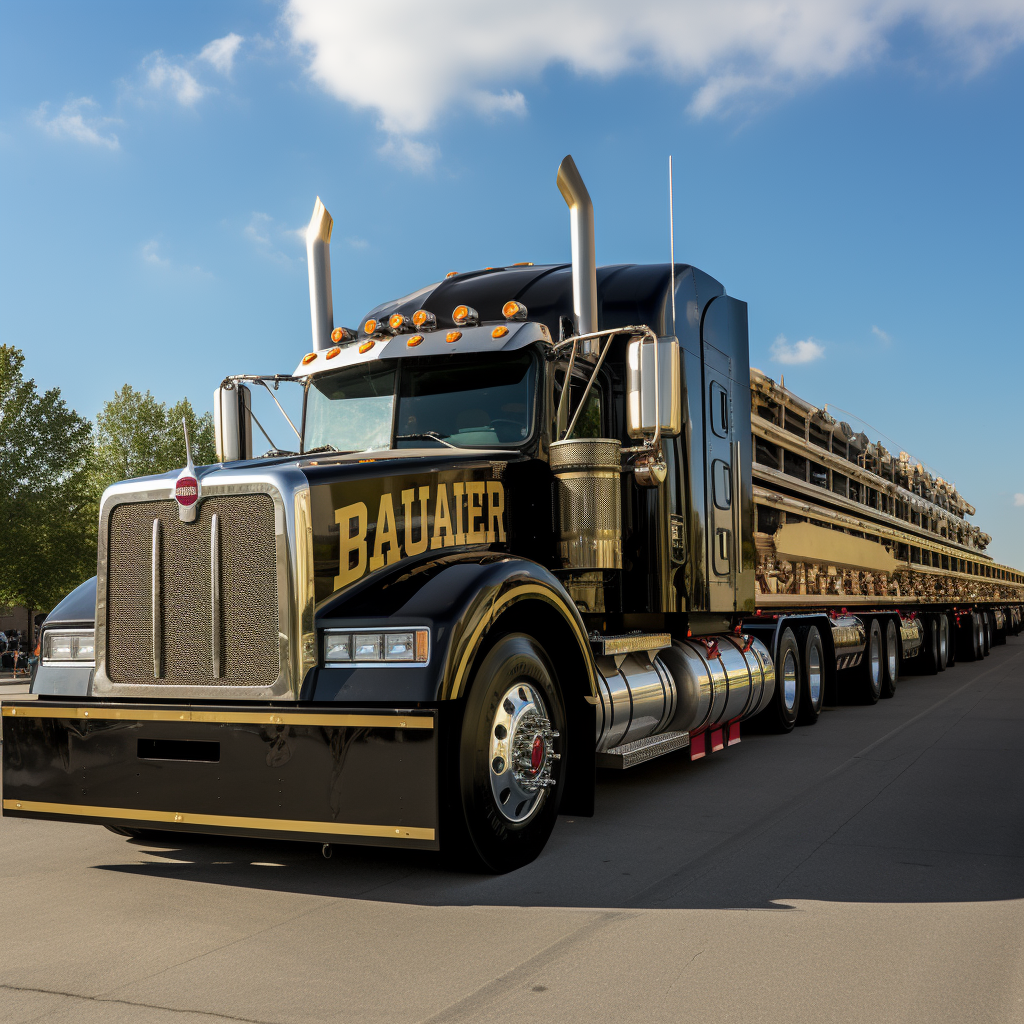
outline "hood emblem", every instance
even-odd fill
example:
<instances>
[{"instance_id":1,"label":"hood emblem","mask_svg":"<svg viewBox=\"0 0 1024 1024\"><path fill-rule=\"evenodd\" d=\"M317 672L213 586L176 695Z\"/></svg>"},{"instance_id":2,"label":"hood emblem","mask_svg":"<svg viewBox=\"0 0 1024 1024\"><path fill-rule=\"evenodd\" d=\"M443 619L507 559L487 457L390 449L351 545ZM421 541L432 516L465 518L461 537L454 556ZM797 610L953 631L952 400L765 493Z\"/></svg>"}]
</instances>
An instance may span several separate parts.
<instances>
[{"instance_id":1,"label":"hood emblem","mask_svg":"<svg viewBox=\"0 0 1024 1024\"><path fill-rule=\"evenodd\" d=\"M201 490L191 455L190 442L186 423L183 417L182 424L184 433L186 453L186 465L177 478L174 485L173 494L178 506L179 519L183 522L192 522L196 518Z\"/></svg>"}]
</instances>

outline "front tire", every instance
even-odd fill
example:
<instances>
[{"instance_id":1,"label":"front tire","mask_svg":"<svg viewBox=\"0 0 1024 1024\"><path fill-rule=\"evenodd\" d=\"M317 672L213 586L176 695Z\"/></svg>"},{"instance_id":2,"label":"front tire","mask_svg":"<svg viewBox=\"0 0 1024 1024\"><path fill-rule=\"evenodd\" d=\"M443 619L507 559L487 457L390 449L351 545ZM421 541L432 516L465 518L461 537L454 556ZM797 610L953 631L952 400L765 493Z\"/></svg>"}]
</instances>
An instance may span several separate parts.
<instances>
[{"instance_id":1,"label":"front tire","mask_svg":"<svg viewBox=\"0 0 1024 1024\"><path fill-rule=\"evenodd\" d=\"M461 858L469 866L501 874L529 863L539 855L554 828L566 776L567 737L564 704L551 663L540 645L528 635L516 633L500 637L486 654L473 679L458 740L458 771L454 781L452 828Z\"/></svg>"}]
</instances>

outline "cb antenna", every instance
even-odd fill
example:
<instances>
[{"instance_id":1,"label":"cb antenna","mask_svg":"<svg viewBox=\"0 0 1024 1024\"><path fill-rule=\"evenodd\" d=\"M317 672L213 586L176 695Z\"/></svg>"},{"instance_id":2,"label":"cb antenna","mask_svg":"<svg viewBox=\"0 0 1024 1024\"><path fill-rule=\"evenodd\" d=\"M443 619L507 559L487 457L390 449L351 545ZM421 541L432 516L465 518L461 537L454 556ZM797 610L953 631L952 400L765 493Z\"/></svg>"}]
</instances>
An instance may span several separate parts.
<instances>
[{"instance_id":1,"label":"cb antenna","mask_svg":"<svg viewBox=\"0 0 1024 1024\"><path fill-rule=\"evenodd\" d=\"M670 255L670 277L672 320L672 334L676 335L676 309L675 284L674 231L673 190L673 162L671 153L668 159L668 181L669 215Z\"/></svg>"}]
</instances>

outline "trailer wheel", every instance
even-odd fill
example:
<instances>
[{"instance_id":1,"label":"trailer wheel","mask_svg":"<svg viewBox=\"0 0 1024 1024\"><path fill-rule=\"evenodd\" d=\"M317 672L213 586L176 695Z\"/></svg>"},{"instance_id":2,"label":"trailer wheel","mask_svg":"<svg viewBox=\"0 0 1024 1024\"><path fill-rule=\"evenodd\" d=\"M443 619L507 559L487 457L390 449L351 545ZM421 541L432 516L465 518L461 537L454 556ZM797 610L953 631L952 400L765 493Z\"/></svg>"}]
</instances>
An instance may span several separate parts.
<instances>
[{"instance_id":1,"label":"trailer wheel","mask_svg":"<svg viewBox=\"0 0 1024 1024\"><path fill-rule=\"evenodd\" d=\"M883 659L881 680L880 697L888 699L894 697L899 678L900 670L900 651L898 634L895 621L891 618L886 621L883 649ZM937 630L932 619L931 630L936 639L936 653L937 651Z\"/></svg>"},{"instance_id":2,"label":"trailer wheel","mask_svg":"<svg viewBox=\"0 0 1024 1024\"><path fill-rule=\"evenodd\" d=\"M939 672L944 671L949 663L950 648L949 637L949 625L947 616L944 614L939 614L937 621L938 647L938 653L937 668Z\"/></svg>"},{"instance_id":3,"label":"trailer wheel","mask_svg":"<svg viewBox=\"0 0 1024 1024\"><path fill-rule=\"evenodd\" d=\"M864 704L876 704L881 694L884 668L883 642L881 628L877 618L872 618L868 626L864 655L859 665L848 671L846 682L849 698L852 702Z\"/></svg>"},{"instance_id":4,"label":"trailer wheel","mask_svg":"<svg viewBox=\"0 0 1024 1024\"><path fill-rule=\"evenodd\" d=\"M983 657L990 655L992 643L991 634L990 614L986 611L981 613L982 629L982 645Z\"/></svg>"},{"instance_id":5,"label":"trailer wheel","mask_svg":"<svg viewBox=\"0 0 1024 1024\"><path fill-rule=\"evenodd\" d=\"M940 652L939 619L929 614L924 619L925 634L921 651L918 656L921 660L924 674L935 675L940 671Z\"/></svg>"},{"instance_id":6,"label":"trailer wheel","mask_svg":"<svg viewBox=\"0 0 1024 1024\"><path fill-rule=\"evenodd\" d=\"M814 724L818 719L822 707L824 695L824 648L818 628L811 625L806 637L800 675L800 692L797 722L802 725Z\"/></svg>"},{"instance_id":7,"label":"trailer wheel","mask_svg":"<svg viewBox=\"0 0 1024 1024\"><path fill-rule=\"evenodd\" d=\"M458 747L458 773L451 783L456 788L452 826L461 858L469 866L501 874L533 861L544 847L554 826L565 780L567 739L564 705L551 664L538 642L524 634L514 633L500 637L485 656L473 680L465 707Z\"/></svg>"}]
</instances>

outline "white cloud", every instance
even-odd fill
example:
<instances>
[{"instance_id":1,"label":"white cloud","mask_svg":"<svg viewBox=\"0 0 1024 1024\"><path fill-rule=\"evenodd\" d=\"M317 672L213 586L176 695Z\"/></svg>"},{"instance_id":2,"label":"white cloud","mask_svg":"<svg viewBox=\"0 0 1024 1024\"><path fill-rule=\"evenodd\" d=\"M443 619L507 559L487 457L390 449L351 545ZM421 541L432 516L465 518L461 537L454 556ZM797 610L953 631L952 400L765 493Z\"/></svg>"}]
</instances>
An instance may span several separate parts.
<instances>
[{"instance_id":1,"label":"white cloud","mask_svg":"<svg viewBox=\"0 0 1024 1024\"><path fill-rule=\"evenodd\" d=\"M169 268L171 264L169 260L160 256L159 251L159 242L155 240L150 240L143 245L142 250L142 257L143 261L150 265L162 268Z\"/></svg>"},{"instance_id":2,"label":"white cloud","mask_svg":"<svg viewBox=\"0 0 1024 1024\"><path fill-rule=\"evenodd\" d=\"M266 213L255 211L252 215L249 222L243 230L243 235L261 255L277 263L291 263L291 258L276 247L273 236L278 236L293 241L298 237L304 243L305 229L290 229L277 227L272 217Z\"/></svg>"},{"instance_id":3,"label":"white cloud","mask_svg":"<svg viewBox=\"0 0 1024 1024\"><path fill-rule=\"evenodd\" d=\"M305 49L311 78L340 101L378 113L383 129L392 134L424 132L445 109L463 104L488 114L524 112L525 98L510 86L537 78L546 68L564 64L576 73L606 79L628 72L654 72L695 89L689 111L700 118L767 95L785 93L848 73L879 59L897 29L918 27L967 73L978 73L1024 40L1024 5L1018 0L816 0L649 0L521 0L516 4L481 4L476 0L378 0L371 4L317 0L288 0L285 17L295 43Z\"/></svg>"},{"instance_id":4,"label":"white cloud","mask_svg":"<svg viewBox=\"0 0 1024 1024\"><path fill-rule=\"evenodd\" d=\"M48 117L48 103L43 103L33 115L33 121L47 133L57 138L66 137L92 145L100 146L113 150L120 149L120 143L115 133L103 134L100 130L103 126L115 121L115 119L100 117L88 117L86 113L98 106L89 96L67 102L53 118Z\"/></svg>"},{"instance_id":5,"label":"white cloud","mask_svg":"<svg viewBox=\"0 0 1024 1024\"><path fill-rule=\"evenodd\" d=\"M243 37L233 32L226 36L209 42L200 52L199 59L207 61L221 74L226 76L230 74L233 68L234 59L239 47L243 41Z\"/></svg>"},{"instance_id":6,"label":"white cloud","mask_svg":"<svg viewBox=\"0 0 1024 1024\"><path fill-rule=\"evenodd\" d=\"M885 345L889 345L891 342L891 338L889 334L874 324L871 329L873 334L881 340Z\"/></svg>"},{"instance_id":7,"label":"white cloud","mask_svg":"<svg viewBox=\"0 0 1024 1024\"><path fill-rule=\"evenodd\" d=\"M1024 507L1024 493L1014 493L1014 507Z\"/></svg>"},{"instance_id":8,"label":"white cloud","mask_svg":"<svg viewBox=\"0 0 1024 1024\"><path fill-rule=\"evenodd\" d=\"M391 135L388 139L378 150L379 154L390 159L397 164L407 169L417 172L424 172L430 169L440 154L440 150L436 145L428 144L403 136Z\"/></svg>"},{"instance_id":9,"label":"white cloud","mask_svg":"<svg viewBox=\"0 0 1024 1024\"><path fill-rule=\"evenodd\" d=\"M142 65L147 72L147 83L153 90L170 92L182 106L192 107L207 91L185 67L170 62L158 51L146 58Z\"/></svg>"},{"instance_id":10,"label":"white cloud","mask_svg":"<svg viewBox=\"0 0 1024 1024\"><path fill-rule=\"evenodd\" d=\"M809 363L824 357L824 346L811 337L791 343L780 333L771 346L771 355L774 360L785 365L796 365Z\"/></svg>"}]
</instances>

